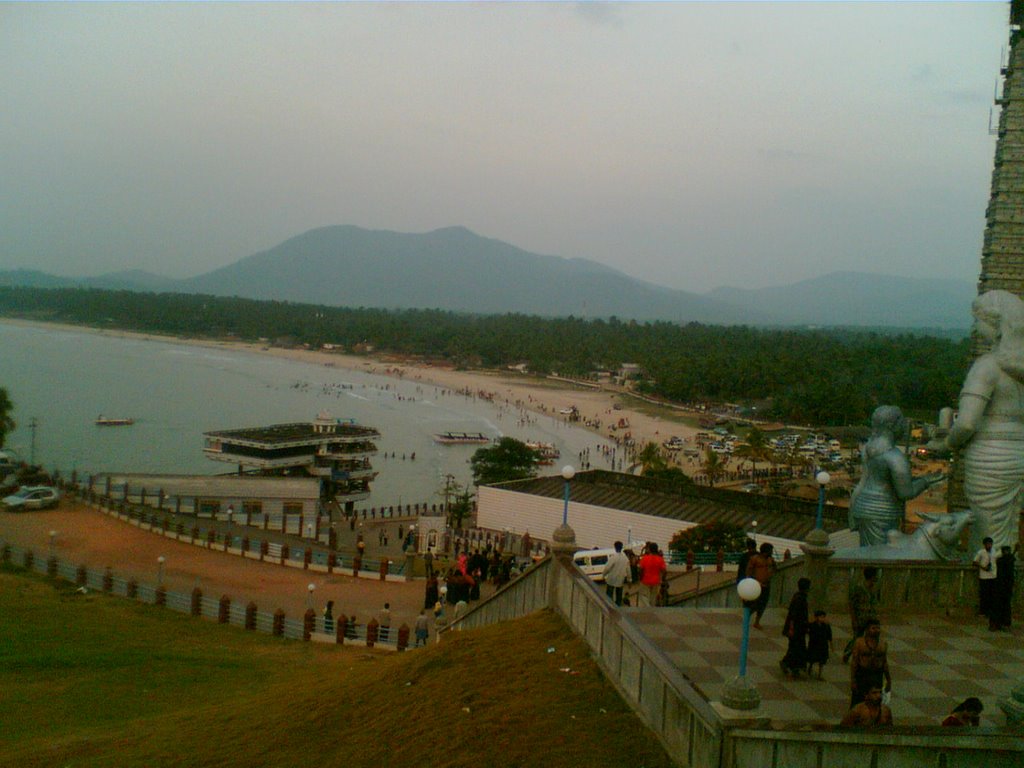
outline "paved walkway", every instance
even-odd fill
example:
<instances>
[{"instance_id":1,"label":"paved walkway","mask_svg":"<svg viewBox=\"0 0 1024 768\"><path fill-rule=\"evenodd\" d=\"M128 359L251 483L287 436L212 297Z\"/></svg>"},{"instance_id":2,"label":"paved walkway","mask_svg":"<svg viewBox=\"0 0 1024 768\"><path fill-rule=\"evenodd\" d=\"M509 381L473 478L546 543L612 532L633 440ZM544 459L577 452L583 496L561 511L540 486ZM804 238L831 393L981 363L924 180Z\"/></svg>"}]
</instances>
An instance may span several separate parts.
<instances>
[{"instance_id":1,"label":"paved walkway","mask_svg":"<svg viewBox=\"0 0 1024 768\"><path fill-rule=\"evenodd\" d=\"M980 618L911 615L883 620L883 638L888 641L890 670L893 678L892 711L896 725L938 725L954 706L968 696L978 696L985 705L981 725L1002 726L1005 721L998 704L1024 677L1024 634L1019 626L1012 633L988 631L987 623ZM793 724L838 723L849 707L849 668L841 663L840 655L850 636L846 616L832 616L834 649L821 681L814 679L787 680L778 666L786 652L787 640L780 634L786 611L770 608L763 619L764 630L751 629L748 658L748 679L756 686L762 701L758 715ZM626 608L627 613L709 701L720 701L725 685L737 676L743 617L740 609Z\"/></svg>"}]
</instances>

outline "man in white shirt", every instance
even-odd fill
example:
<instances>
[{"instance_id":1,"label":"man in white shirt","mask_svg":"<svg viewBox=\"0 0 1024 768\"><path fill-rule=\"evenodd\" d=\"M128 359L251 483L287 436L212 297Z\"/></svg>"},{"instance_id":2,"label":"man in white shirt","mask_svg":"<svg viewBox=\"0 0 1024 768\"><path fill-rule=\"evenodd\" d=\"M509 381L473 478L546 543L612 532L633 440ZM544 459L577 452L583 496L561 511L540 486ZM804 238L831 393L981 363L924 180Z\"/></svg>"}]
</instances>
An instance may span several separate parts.
<instances>
[{"instance_id":1,"label":"man in white shirt","mask_svg":"<svg viewBox=\"0 0 1024 768\"><path fill-rule=\"evenodd\" d=\"M623 552L623 545L622 541L616 541L614 545L615 553L610 556L603 569L603 576L606 586L606 593L609 599L613 600L617 606L622 606L624 585L630 581L630 563L628 558Z\"/></svg>"},{"instance_id":2,"label":"man in white shirt","mask_svg":"<svg viewBox=\"0 0 1024 768\"><path fill-rule=\"evenodd\" d=\"M997 572L996 558L993 552L993 540L990 536L983 539L983 546L976 554L973 561L978 570L979 586L979 613L989 618L989 628L994 632L997 628L994 619L994 609Z\"/></svg>"}]
</instances>

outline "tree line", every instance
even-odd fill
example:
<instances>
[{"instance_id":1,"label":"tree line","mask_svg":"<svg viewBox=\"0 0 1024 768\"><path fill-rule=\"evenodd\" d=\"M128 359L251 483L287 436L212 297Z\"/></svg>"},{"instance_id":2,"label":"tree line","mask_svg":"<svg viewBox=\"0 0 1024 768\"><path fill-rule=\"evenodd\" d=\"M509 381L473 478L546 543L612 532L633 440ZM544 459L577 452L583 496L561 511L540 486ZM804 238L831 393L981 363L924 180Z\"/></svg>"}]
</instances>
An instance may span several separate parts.
<instances>
[{"instance_id":1,"label":"tree line","mask_svg":"<svg viewBox=\"0 0 1024 768\"><path fill-rule=\"evenodd\" d=\"M908 414L932 418L939 407L954 404L969 358L969 342L905 333L889 335L875 331L775 329L610 319L552 318L512 314L480 316L440 310L393 310L337 307L190 294L157 294L78 288L0 287L0 315L188 337L269 341L276 344L338 345L349 351L371 345L377 351L443 360L456 366L497 368L524 363L532 373L586 377L596 370L616 370L625 362L640 364L644 374L637 387L643 392L678 402L766 402L764 415L796 423L831 425L864 423L877 404L896 403Z\"/></svg>"}]
</instances>

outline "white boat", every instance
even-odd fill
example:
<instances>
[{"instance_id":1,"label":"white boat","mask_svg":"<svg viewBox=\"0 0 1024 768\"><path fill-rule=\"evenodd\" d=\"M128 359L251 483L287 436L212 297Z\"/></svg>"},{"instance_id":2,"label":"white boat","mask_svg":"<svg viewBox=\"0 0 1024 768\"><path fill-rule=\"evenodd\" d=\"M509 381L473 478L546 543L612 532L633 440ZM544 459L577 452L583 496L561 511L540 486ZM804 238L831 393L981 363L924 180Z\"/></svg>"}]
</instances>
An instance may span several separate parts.
<instances>
[{"instance_id":1,"label":"white boat","mask_svg":"<svg viewBox=\"0 0 1024 768\"><path fill-rule=\"evenodd\" d=\"M133 418L116 418L106 417L101 414L96 418L95 423L98 426L124 426L131 425L135 422Z\"/></svg>"},{"instance_id":2,"label":"white boat","mask_svg":"<svg viewBox=\"0 0 1024 768\"><path fill-rule=\"evenodd\" d=\"M540 455L540 464L553 464L560 456L560 451L551 443L535 441L527 441L525 444Z\"/></svg>"}]
</instances>

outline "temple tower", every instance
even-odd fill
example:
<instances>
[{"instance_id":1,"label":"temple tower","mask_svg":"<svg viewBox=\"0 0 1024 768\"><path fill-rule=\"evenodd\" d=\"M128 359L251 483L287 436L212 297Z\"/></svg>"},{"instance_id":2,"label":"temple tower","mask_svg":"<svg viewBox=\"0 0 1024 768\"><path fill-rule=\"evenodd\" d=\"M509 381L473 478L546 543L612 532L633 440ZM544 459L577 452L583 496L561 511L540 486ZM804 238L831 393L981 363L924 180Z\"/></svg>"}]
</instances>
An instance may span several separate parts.
<instances>
[{"instance_id":1,"label":"temple tower","mask_svg":"<svg viewBox=\"0 0 1024 768\"><path fill-rule=\"evenodd\" d=\"M995 101L1000 110L989 203L986 212L986 225L982 247L981 268L978 286L979 293L999 288L1024 296L1024 46L1021 29L1024 18L1024 0L1011 0L1009 55L1002 70L1003 80L1002 94Z\"/></svg>"}]
</instances>

